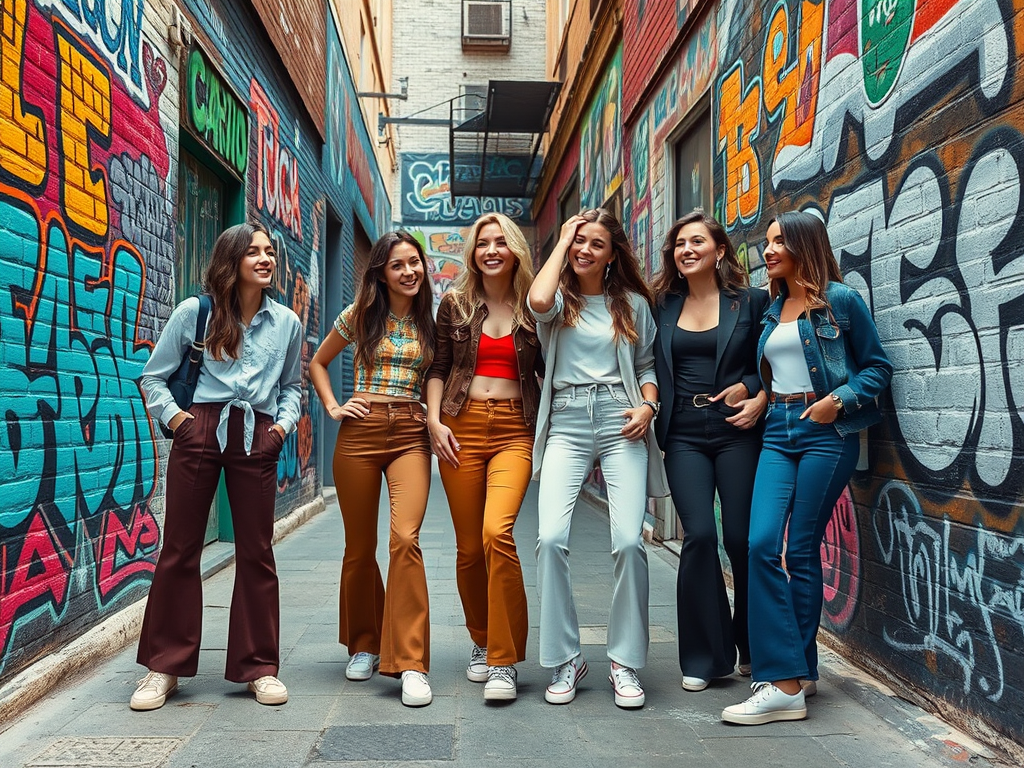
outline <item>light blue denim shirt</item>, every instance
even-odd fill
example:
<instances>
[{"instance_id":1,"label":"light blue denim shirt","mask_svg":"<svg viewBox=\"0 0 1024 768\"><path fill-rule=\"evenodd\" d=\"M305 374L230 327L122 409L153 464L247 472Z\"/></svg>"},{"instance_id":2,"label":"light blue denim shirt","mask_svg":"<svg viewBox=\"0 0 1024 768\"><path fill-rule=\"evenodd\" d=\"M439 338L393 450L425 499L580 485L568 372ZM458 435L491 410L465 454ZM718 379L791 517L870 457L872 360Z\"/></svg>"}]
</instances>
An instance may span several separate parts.
<instances>
[{"instance_id":1,"label":"light blue denim shirt","mask_svg":"<svg viewBox=\"0 0 1024 768\"><path fill-rule=\"evenodd\" d=\"M834 392L843 401L843 411L833 424L839 434L845 436L878 423L883 419L875 399L889 386L893 368L882 347L874 321L863 299L857 291L842 283L831 282L826 286L825 296L831 307L831 316L824 309L811 310L809 321L803 314L797 321L809 375L816 396L819 400ZM784 288L765 311L763 331L758 344L757 359L764 389L771 391L770 367L764 357L764 343L779 324L786 293Z\"/></svg>"},{"instance_id":2,"label":"light blue denim shirt","mask_svg":"<svg viewBox=\"0 0 1024 768\"><path fill-rule=\"evenodd\" d=\"M302 324L294 312L264 295L263 303L248 327L243 328L241 353L237 359L226 355L220 362L205 354L194 397L194 403L227 403L221 413L217 431L218 442L222 453L227 443L227 426L231 406L244 410L244 445L247 455L251 450L256 412L268 414L288 433L294 430L300 417ZM139 380L149 414L165 425L182 410L174 401L166 385L167 378L177 369L193 340L199 307L198 297L189 297L175 308L157 342Z\"/></svg>"}]
</instances>

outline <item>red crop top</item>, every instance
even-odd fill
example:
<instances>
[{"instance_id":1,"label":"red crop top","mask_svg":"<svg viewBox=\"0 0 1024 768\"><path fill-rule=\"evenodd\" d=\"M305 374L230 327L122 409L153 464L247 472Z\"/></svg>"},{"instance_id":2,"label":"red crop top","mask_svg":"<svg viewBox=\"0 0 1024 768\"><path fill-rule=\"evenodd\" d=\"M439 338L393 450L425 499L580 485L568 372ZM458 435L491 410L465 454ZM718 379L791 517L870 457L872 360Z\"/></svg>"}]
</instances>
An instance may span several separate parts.
<instances>
[{"instance_id":1,"label":"red crop top","mask_svg":"<svg viewBox=\"0 0 1024 768\"><path fill-rule=\"evenodd\" d=\"M519 381L518 362L512 333L497 339L481 333L478 349L475 375Z\"/></svg>"}]
</instances>

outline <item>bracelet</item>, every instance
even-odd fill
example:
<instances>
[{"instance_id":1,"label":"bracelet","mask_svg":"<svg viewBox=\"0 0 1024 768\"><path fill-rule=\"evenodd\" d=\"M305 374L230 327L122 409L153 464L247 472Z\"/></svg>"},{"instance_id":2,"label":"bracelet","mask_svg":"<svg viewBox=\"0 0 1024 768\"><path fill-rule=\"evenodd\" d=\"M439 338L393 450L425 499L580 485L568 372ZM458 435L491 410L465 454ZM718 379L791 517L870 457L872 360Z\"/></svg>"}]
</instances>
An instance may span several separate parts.
<instances>
[{"instance_id":1,"label":"bracelet","mask_svg":"<svg viewBox=\"0 0 1024 768\"><path fill-rule=\"evenodd\" d=\"M643 400L642 405L650 406L656 418L660 413L660 409L661 405L660 402L657 402L649 400Z\"/></svg>"}]
</instances>

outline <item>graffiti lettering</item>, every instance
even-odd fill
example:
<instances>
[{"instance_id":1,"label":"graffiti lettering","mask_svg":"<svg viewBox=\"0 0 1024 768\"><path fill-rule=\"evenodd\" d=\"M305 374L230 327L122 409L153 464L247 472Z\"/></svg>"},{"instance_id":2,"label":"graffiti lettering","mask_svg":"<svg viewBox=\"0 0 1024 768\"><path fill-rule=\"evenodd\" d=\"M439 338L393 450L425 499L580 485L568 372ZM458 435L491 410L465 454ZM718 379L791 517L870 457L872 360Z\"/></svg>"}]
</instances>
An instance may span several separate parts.
<instances>
[{"instance_id":1,"label":"graffiti lettering","mask_svg":"<svg viewBox=\"0 0 1024 768\"><path fill-rule=\"evenodd\" d=\"M86 232L98 238L106 237L108 222L108 211L105 174L90 158L90 140L108 144L111 132L111 100L110 79L103 65L86 52L78 49L72 37L56 24L58 56L59 108L60 144L63 161L63 206L68 219Z\"/></svg>"},{"instance_id":2,"label":"graffiti lettering","mask_svg":"<svg viewBox=\"0 0 1024 768\"><path fill-rule=\"evenodd\" d=\"M724 77L720 87L720 102L717 145L725 171L724 206L724 223L729 230L740 223L749 223L757 217L761 206L759 161L752 144L759 134L761 95L760 76L745 82L743 62L738 62Z\"/></svg>"},{"instance_id":3,"label":"graffiti lettering","mask_svg":"<svg viewBox=\"0 0 1024 768\"><path fill-rule=\"evenodd\" d=\"M159 333L158 319L164 314L162 308L172 305L174 298L174 260L172 223L174 216L173 206L165 182L159 175L149 157L143 154L137 161L125 153L111 160L109 169L112 196L121 209L120 226L123 236L138 247L146 262L146 283L143 313L147 325L139 330L141 337L154 343Z\"/></svg>"},{"instance_id":4,"label":"graffiti lettering","mask_svg":"<svg viewBox=\"0 0 1024 768\"><path fill-rule=\"evenodd\" d=\"M281 143L279 115L262 86L256 79L252 79L250 85L250 105L256 114L257 148L257 168L256 201L257 206L282 223L297 240L302 241L301 209L298 164L294 154Z\"/></svg>"},{"instance_id":5,"label":"graffiti lettering","mask_svg":"<svg viewBox=\"0 0 1024 768\"><path fill-rule=\"evenodd\" d=\"M105 53L129 94L147 109L151 106L150 97L143 77L142 60L142 24L144 8L144 0L34 0L42 10L59 12L72 29Z\"/></svg>"},{"instance_id":6,"label":"graffiti lettering","mask_svg":"<svg viewBox=\"0 0 1024 768\"><path fill-rule=\"evenodd\" d=\"M876 540L884 562L899 570L905 614L896 628L885 628L885 641L896 649L929 653L951 660L962 678L963 693L969 693L976 687L984 697L996 703L1003 697L1005 678L1003 648L1018 647L1024 636L1024 538L1005 536L982 529L955 527L948 518L937 521L925 518L913 490L900 481L888 482L879 495L873 517Z\"/></svg>"},{"instance_id":7,"label":"graffiti lettering","mask_svg":"<svg viewBox=\"0 0 1024 768\"><path fill-rule=\"evenodd\" d=\"M189 56L186 87L187 113L194 129L212 151L227 162L240 176L244 176L247 164L249 131L247 111L217 72L208 63L201 50L197 48L192 50Z\"/></svg>"},{"instance_id":8,"label":"graffiti lettering","mask_svg":"<svg viewBox=\"0 0 1024 768\"><path fill-rule=\"evenodd\" d=\"M403 155L403 186L402 209L403 220L409 222L420 222L471 223L482 214L494 212L502 213L515 220L523 220L529 211L529 200L515 198L471 197L459 197L452 201L450 193L449 159L443 155Z\"/></svg>"},{"instance_id":9,"label":"graffiti lettering","mask_svg":"<svg viewBox=\"0 0 1024 768\"><path fill-rule=\"evenodd\" d=\"M1001 146L1021 142L1015 130L992 135L966 169L959 204L950 207L940 181L947 173L933 161L918 160L908 172L893 201L888 201L880 179L834 197L828 218L832 243L847 272L857 271L849 281L867 290L881 338L896 368L891 389L899 427L914 463L937 480L965 454L973 459L973 479L996 489L1011 480L1011 469L1024 446L1013 428L1010 401L1024 402L1024 382L1012 366L1006 342L1012 327L1021 323L1019 300L1024 294L1024 254L1008 260L1000 255L1011 231L1017 231L1021 192L1021 161ZM942 238L948 230L957 233L954 241ZM1005 328L1000 334L983 330ZM870 270L857 268L870 262Z\"/></svg>"},{"instance_id":10,"label":"graffiti lettering","mask_svg":"<svg viewBox=\"0 0 1024 768\"><path fill-rule=\"evenodd\" d=\"M991 21L1002 16L997 0L942 0L914 10L913 28L905 52L898 46L877 62L874 56L858 61L857 34L848 27L858 16L851 10L831 14L825 26L816 113L811 115L812 137L808 143L802 131L791 144L782 132L771 179L776 188L785 181L801 181L836 168L847 115L862 126L865 153L872 162L880 159L900 134L895 129L896 113L965 61L977 66L981 96L993 100L1006 83L1011 50L1005 25ZM805 14L804 23L818 24L818 19ZM819 48L810 48L810 55L818 55ZM817 69L817 63L807 62L807 66ZM901 85L895 89L897 75Z\"/></svg>"},{"instance_id":11,"label":"graffiti lettering","mask_svg":"<svg viewBox=\"0 0 1024 768\"><path fill-rule=\"evenodd\" d=\"M0 133L0 170L33 187L41 185L46 175L47 165L44 125L41 110L25 103L21 90L25 39L28 11L28 0L16 0L4 5L4 32L0 37L0 61L4 62L0 70L0 122L5 126Z\"/></svg>"},{"instance_id":12,"label":"graffiti lettering","mask_svg":"<svg viewBox=\"0 0 1024 768\"><path fill-rule=\"evenodd\" d=\"M859 535L852 497L849 488L845 488L833 511L820 548L823 570L823 616L834 630L845 629L850 623L857 605L859 592L861 556Z\"/></svg>"}]
</instances>

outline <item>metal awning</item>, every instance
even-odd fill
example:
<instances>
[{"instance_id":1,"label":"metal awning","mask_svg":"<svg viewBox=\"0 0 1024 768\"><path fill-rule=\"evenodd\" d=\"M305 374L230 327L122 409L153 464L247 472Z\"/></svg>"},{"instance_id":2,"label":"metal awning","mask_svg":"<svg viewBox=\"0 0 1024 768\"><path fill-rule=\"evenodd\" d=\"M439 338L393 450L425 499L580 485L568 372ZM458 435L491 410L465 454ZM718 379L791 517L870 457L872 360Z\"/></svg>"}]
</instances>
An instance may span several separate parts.
<instances>
[{"instance_id":1,"label":"metal awning","mask_svg":"<svg viewBox=\"0 0 1024 768\"><path fill-rule=\"evenodd\" d=\"M452 102L452 127L450 133L450 190L452 198L461 196L484 197L532 197L540 171L541 160L537 155L562 83L543 81L491 81L488 85L486 101L481 110L466 102L474 97L468 94L459 106ZM468 112L470 116L458 122L457 115L464 117Z\"/></svg>"}]
</instances>

